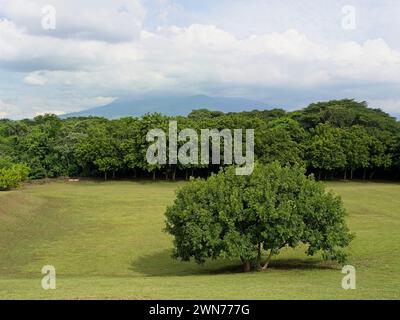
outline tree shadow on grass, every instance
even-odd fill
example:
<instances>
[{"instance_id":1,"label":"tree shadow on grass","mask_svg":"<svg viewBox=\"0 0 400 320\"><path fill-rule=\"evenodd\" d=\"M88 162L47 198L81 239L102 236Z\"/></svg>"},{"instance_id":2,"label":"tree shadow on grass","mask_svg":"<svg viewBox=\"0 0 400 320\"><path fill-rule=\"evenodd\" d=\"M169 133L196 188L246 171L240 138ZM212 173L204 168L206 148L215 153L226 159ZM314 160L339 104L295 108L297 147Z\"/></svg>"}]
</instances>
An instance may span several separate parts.
<instances>
[{"instance_id":1,"label":"tree shadow on grass","mask_svg":"<svg viewBox=\"0 0 400 320\"><path fill-rule=\"evenodd\" d=\"M216 275L242 273L243 269L239 260L227 260L221 259L213 261L209 261L202 265L199 265L193 261L191 262L184 262L171 258L171 250L163 250L158 252L143 256L131 261L129 270L151 277L185 276L196 275ZM299 270L337 270L338 266L334 263L322 261L318 259L314 258L297 259L291 258L277 258L271 261L269 269L274 270L290 271Z\"/></svg>"},{"instance_id":2,"label":"tree shadow on grass","mask_svg":"<svg viewBox=\"0 0 400 320\"><path fill-rule=\"evenodd\" d=\"M129 268L129 270L148 276L177 276L202 275L230 273L241 272L241 265L235 261L225 260L209 261L202 265L197 264L193 261L189 262L185 262L178 260L172 259L172 251L166 249L158 252L139 257L131 261Z\"/></svg>"},{"instance_id":3,"label":"tree shadow on grass","mask_svg":"<svg viewBox=\"0 0 400 320\"><path fill-rule=\"evenodd\" d=\"M270 261L269 269L286 270L288 271L293 270L336 270L340 269L337 264L333 262L325 261L319 259L308 257L304 259L294 258L279 258L279 257Z\"/></svg>"}]
</instances>

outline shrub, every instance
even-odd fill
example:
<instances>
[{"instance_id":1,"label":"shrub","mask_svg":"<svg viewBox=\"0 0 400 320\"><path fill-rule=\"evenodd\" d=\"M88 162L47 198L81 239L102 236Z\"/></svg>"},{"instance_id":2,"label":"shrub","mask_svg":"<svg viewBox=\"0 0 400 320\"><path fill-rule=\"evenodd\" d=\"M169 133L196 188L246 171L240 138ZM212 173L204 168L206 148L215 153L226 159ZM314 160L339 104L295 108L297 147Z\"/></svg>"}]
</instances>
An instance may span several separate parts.
<instances>
[{"instance_id":1,"label":"shrub","mask_svg":"<svg viewBox=\"0 0 400 320\"><path fill-rule=\"evenodd\" d=\"M22 164L15 164L8 167L6 167L0 168L0 190L7 190L11 188L15 188L19 187L20 183L28 178L29 173L29 169L26 165Z\"/></svg>"}]
</instances>

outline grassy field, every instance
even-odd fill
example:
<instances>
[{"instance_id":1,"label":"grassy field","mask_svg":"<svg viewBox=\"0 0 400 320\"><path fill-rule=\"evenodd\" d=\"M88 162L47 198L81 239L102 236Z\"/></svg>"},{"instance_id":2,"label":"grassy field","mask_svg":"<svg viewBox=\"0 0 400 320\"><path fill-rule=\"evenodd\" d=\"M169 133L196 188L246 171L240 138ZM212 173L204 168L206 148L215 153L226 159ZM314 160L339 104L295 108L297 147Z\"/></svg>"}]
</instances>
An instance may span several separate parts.
<instances>
[{"instance_id":1,"label":"grassy field","mask_svg":"<svg viewBox=\"0 0 400 320\"><path fill-rule=\"evenodd\" d=\"M342 272L338 265L322 261L320 256L309 258L304 253L304 248L285 251L273 261L271 267L267 272L242 274L239 260L227 261L214 261L201 266L191 263L178 262L171 259L171 238L163 232L165 207L173 201L175 190L183 183L153 182L81 182L73 185L62 181L49 184L25 187L20 190L0 193L0 299L9 299L193 299L368 299L400 299L400 184L346 182L327 183L328 188L341 195L349 212L348 224L357 237L349 250L351 254L350 263L357 268L357 289L345 291L341 287ZM57 290L44 291L41 287L41 270L43 265L54 265L57 272Z\"/></svg>"}]
</instances>

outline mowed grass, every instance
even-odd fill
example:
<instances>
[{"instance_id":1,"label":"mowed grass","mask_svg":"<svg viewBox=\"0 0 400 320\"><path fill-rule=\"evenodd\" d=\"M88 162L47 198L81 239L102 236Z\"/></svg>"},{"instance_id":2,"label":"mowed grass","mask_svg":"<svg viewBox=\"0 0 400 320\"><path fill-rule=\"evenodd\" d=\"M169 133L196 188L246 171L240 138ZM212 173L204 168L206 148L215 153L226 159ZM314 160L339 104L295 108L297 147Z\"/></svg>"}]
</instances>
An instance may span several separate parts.
<instances>
[{"instance_id":1,"label":"mowed grass","mask_svg":"<svg viewBox=\"0 0 400 320\"><path fill-rule=\"evenodd\" d=\"M340 266L322 260L321 256L309 257L304 254L305 248L287 249L274 259L268 272L241 273L239 260L222 260L210 262L202 266L192 263L185 263L171 260L172 238L163 232L165 207L173 202L175 192L184 182L127 182L82 182L78 183L56 182L35 186L26 186L20 190L0 193L0 299L277 299L400 299L400 184L382 183L340 182L328 183L327 188L342 196L349 214L348 224L352 232L356 232L356 238L349 250L351 254L350 263L357 268L357 290L343 290L341 286L342 275ZM54 265L57 272L57 290L44 291L41 287L41 270L44 265Z\"/></svg>"}]
</instances>

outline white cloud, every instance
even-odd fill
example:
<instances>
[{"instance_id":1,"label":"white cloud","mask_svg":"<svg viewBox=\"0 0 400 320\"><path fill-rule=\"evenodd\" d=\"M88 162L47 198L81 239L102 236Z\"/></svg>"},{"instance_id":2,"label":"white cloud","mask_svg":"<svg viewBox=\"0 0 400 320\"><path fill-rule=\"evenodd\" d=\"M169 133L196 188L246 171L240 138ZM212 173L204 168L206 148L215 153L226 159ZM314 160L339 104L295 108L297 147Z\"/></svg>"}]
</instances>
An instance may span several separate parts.
<instances>
[{"instance_id":1,"label":"white cloud","mask_svg":"<svg viewBox=\"0 0 400 320\"><path fill-rule=\"evenodd\" d=\"M61 41L54 51L44 45L40 50L44 60L56 59L60 63L66 64L64 68L51 70L51 65L46 69L29 73L24 80L27 84L40 85L64 85L86 87L99 87L140 91L164 90L182 88L193 90L202 90L208 86L250 86L271 87L282 86L298 88L355 82L374 84L383 82L400 83L400 53L392 49L381 39L369 40L361 44L354 42L339 43L329 47L314 42L294 29L281 33L274 33L240 39L229 33L210 25L192 25L186 28L171 27L161 28L155 33L143 31L139 41L113 44L94 41ZM48 43L40 37L31 37L21 33L20 37L25 38L26 46L34 44L35 40ZM17 45L13 51L17 62L25 49ZM40 59L40 52L32 53L36 60ZM74 65L75 69L68 70L69 65ZM29 59L25 55L23 60Z\"/></svg>"},{"instance_id":2,"label":"white cloud","mask_svg":"<svg viewBox=\"0 0 400 320\"><path fill-rule=\"evenodd\" d=\"M101 96L93 97L89 97L75 96L71 95L68 99L63 98L63 102L59 102L53 98L49 100L42 99L36 100L21 101L21 103L28 103L34 105L30 116L36 116L40 115L49 114L61 115L66 113L79 111L94 107L107 105L107 104L111 103L117 99L116 97L105 97ZM53 105L57 107L57 109L52 109ZM25 117L30 115L24 114ZM65 95L68 96L68 94Z\"/></svg>"},{"instance_id":3,"label":"white cloud","mask_svg":"<svg viewBox=\"0 0 400 320\"><path fill-rule=\"evenodd\" d=\"M338 45L335 52L332 56L332 61L337 67L337 75L343 78L358 80L363 80L369 82L388 82L400 83L400 52L395 50L391 49L383 39L372 39L364 42L363 45L353 42L342 43Z\"/></svg>"},{"instance_id":4,"label":"white cloud","mask_svg":"<svg viewBox=\"0 0 400 320\"><path fill-rule=\"evenodd\" d=\"M43 86L47 83L47 79L42 75L44 73L40 71L36 71L31 73L30 73L23 79L24 83L25 83L29 85L34 85Z\"/></svg>"},{"instance_id":5,"label":"white cloud","mask_svg":"<svg viewBox=\"0 0 400 320\"><path fill-rule=\"evenodd\" d=\"M106 97L98 96L100 97L95 97L93 100L88 103L88 105L92 105L93 107L98 106L102 106L107 105L113 102L119 98L113 97Z\"/></svg>"},{"instance_id":6,"label":"white cloud","mask_svg":"<svg viewBox=\"0 0 400 320\"><path fill-rule=\"evenodd\" d=\"M382 37L360 40L345 40L325 41L311 37L295 28L284 29L279 32L262 30L240 37L233 32L210 23L192 23L185 27L171 25L157 28L152 31L145 30L143 26L146 16L146 10L139 0L94 1L26 0L2 0L0 4L0 16L4 15L7 19L0 20L0 67L16 73L22 72L21 82L29 89L53 92L75 92L79 99L71 98L76 106L62 101L61 106L42 106L46 110L59 110L107 104L121 93L139 94L158 91L180 93L236 94L251 96L256 92L264 92L265 96L290 92L330 92L334 95L351 94L354 87L366 99L371 98L371 88L380 85L396 88L400 87L400 52L392 47ZM57 10L57 29L53 32L40 29L41 8L44 4L54 5ZM171 7L170 1L161 0L157 2L163 9L160 19L168 21L167 13L182 11L180 6ZM374 99L399 101L400 93L388 90L379 97L375 94ZM400 112L398 104L382 104L388 110Z\"/></svg>"},{"instance_id":7,"label":"white cloud","mask_svg":"<svg viewBox=\"0 0 400 320\"><path fill-rule=\"evenodd\" d=\"M63 70L68 69L77 70L84 67L95 66L106 63L110 59L114 59L113 55L108 55L109 48L118 48L121 44L111 44L101 41L57 38L39 35L32 35L26 32L26 30L16 25L15 23L8 20L0 19L0 65L10 69L38 71L42 69L51 70Z\"/></svg>"},{"instance_id":8,"label":"white cloud","mask_svg":"<svg viewBox=\"0 0 400 320\"><path fill-rule=\"evenodd\" d=\"M12 104L8 103L7 103L1 99L0 100L0 119L3 118L9 117L14 114L18 113L20 111L18 107Z\"/></svg>"},{"instance_id":9,"label":"white cloud","mask_svg":"<svg viewBox=\"0 0 400 320\"><path fill-rule=\"evenodd\" d=\"M6 17L25 29L29 34L38 34L50 36L69 38L92 39L116 41L121 41L135 38L139 33L142 27L142 23L146 15L146 11L139 0L87 0L83 1L75 0L35 0L31 1L21 0L2 0L0 6L0 15ZM48 5L53 6L56 10L56 29L51 31L42 29L41 22L43 17L42 8Z\"/></svg>"},{"instance_id":10,"label":"white cloud","mask_svg":"<svg viewBox=\"0 0 400 320\"><path fill-rule=\"evenodd\" d=\"M45 110L47 111L43 111L37 112L36 111L35 116L42 116L48 114L61 115L66 113L64 111L54 110Z\"/></svg>"}]
</instances>

